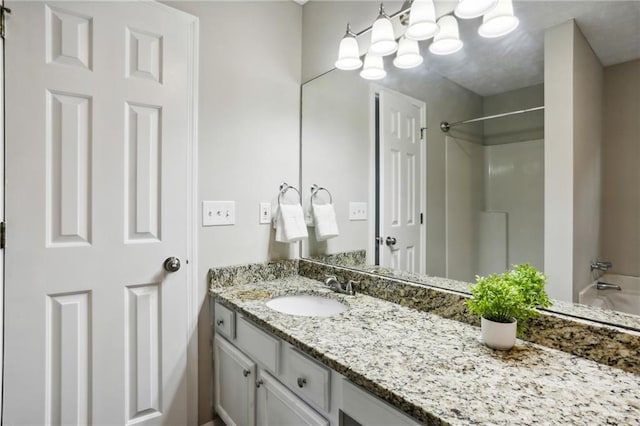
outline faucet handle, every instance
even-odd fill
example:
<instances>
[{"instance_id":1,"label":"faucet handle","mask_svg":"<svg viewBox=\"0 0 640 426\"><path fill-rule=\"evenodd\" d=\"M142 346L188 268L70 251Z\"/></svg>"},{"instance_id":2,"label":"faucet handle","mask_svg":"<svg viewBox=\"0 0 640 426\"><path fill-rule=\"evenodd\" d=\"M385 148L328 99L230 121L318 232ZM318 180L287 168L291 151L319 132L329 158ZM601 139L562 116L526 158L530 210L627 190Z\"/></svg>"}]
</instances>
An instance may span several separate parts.
<instances>
[{"instance_id":1,"label":"faucet handle","mask_svg":"<svg viewBox=\"0 0 640 426\"><path fill-rule=\"evenodd\" d=\"M337 279L337 277L335 275L325 274L325 278L324 283L325 285L330 287L338 282Z\"/></svg>"},{"instance_id":2,"label":"faucet handle","mask_svg":"<svg viewBox=\"0 0 640 426\"><path fill-rule=\"evenodd\" d=\"M353 286L356 285L357 285L361 282L359 281L351 280L350 279L346 285L345 291L349 294L351 295L355 295L356 292Z\"/></svg>"}]
</instances>

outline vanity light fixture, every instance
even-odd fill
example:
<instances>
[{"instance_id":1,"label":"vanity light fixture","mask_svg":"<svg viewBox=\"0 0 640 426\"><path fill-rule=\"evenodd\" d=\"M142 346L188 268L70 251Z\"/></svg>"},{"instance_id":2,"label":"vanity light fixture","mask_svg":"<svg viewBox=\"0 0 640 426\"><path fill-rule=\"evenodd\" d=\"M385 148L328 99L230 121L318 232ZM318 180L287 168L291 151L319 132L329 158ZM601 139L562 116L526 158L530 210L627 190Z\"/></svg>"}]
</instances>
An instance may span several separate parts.
<instances>
[{"instance_id":1,"label":"vanity light fixture","mask_svg":"<svg viewBox=\"0 0 640 426\"><path fill-rule=\"evenodd\" d=\"M418 41L409 39L405 36L400 39L398 51L396 57L393 62L394 66L401 69L406 69L413 68L423 63L423 58L420 54L420 51Z\"/></svg>"},{"instance_id":2,"label":"vanity light fixture","mask_svg":"<svg viewBox=\"0 0 640 426\"><path fill-rule=\"evenodd\" d=\"M345 35L340 42L338 59L335 63L336 68L343 70L354 70L360 68L362 65L362 61L360 58L359 49L356 36L352 31L348 23Z\"/></svg>"},{"instance_id":3,"label":"vanity light fixture","mask_svg":"<svg viewBox=\"0 0 640 426\"><path fill-rule=\"evenodd\" d=\"M516 29L519 24L519 19L514 16L513 5L512 0L499 0L497 6L485 15L484 15L482 25L479 27L478 32L480 36L488 38L494 38L506 35Z\"/></svg>"},{"instance_id":4,"label":"vanity light fixture","mask_svg":"<svg viewBox=\"0 0 640 426\"><path fill-rule=\"evenodd\" d=\"M492 10L497 4L499 0L460 0L454 11L456 16L462 19L471 19L479 17Z\"/></svg>"},{"instance_id":5,"label":"vanity light fixture","mask_svg":"<svg viewBox=\"0 0 640 426\"><path fill-rule=\"evenodd\" d=\"M365 57L363 69L360 73L361 77L368 80L378 80L383 78L386 76L386 72L384 68L383 57L374 54L368 53Z\"/></svg>"},{"instance_id":6,"label":"vanity light fixture","mask_svg":"<svg viewBox=\"0 0 640 426\"><path fill-rule=\"evenodd\" d=\"M437 22L441 30L436 35L433 42L429 47L430 52L437 55L449 55L458 52L463 47L463 43L460 39L459 34L459 30L457 21L454 16L447 15L440 18Z\"/></svg>"},{"instance_id":7,"label":"vanity light fixture","mask_svg":"<svg viewBox=\"0 0 640 426\"><path fill-rule=\"evenodd\" d=\"M395 52L398 47L393 30L393 26L389 17L385 12L383 4L381 2L378 16L372 27L371 39L371 43L369 48L369 52L378 56L386 56Z\"/></svg>"},{"instance_id":8,"label":"vanity light fixture","mask_svg":"<svg viewBox=\"0 0 640 426\"><path fill-rule=\"evenodd\" d=\"M409 24L405 34L405 37L412 40L425 40L434 36L439 30L439 28L436 22L435 11L433 0L413 0L410 10L409 17Z\"/></svg>"}]
</instances>

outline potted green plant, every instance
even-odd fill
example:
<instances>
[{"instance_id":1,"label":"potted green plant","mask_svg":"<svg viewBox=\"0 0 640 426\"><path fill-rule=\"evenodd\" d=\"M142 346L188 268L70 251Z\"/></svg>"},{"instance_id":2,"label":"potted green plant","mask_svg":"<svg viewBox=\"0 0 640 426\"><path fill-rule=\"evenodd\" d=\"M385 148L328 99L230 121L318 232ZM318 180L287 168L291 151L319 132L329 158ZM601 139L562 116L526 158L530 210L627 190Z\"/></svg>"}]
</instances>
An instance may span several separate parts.
<instances>
[{"instance_id":1,"label":"potted green plant","mask_svg":"<svg viewBox=\"0 0 640 426\"><path fill-rule=\"evenodd\" d=\"M485 344L493 349L508 350L514 346L517 332L523 330L527 320L538 315L537 307L551 307L551 302L544 288L546 284L546 277L534 267L528 264L520 264L502 274L493 274L486 277L477 277L477 282L472 288L472 298L467 303L471 312L481 316L482 337Z\"/></svg>"}]
</instances>

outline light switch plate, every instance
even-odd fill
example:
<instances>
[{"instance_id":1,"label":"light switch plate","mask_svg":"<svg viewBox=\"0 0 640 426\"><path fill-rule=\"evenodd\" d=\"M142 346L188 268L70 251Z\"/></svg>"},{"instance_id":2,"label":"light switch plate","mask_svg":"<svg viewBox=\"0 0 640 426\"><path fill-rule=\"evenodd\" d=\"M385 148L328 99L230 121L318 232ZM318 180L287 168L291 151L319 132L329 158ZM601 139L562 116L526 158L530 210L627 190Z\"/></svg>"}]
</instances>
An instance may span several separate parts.
<instances>
[{"instance_id":1,"label":"light switch plate","mask_svg":"<svg viewBox=\"0 0 640 426\"><path fill-rule=\"evenodd\" d=\"M265 202L261 202L259 206L259 223L262 224L267 224L271 223L272 214L271 211L271 203Z\"/></svg>"},{"instance_id":2,"label":"light switch plate","mask_svg":"<svg viewBox=\"0 0 640 426\"><path fill-rule=\"evenodd\" d=\"M202 226L210 226L235 225L235 201L202 201Z\"/></svg>"},{"instance_id":3,"label":"light switch plate","mask_svg":"<svg viewBox=\"0 0 640 426\"><path fill-rule=\"evenodd\" d=\"M360 221L367 220L368 216L367 202L349 202L349 221Z\"/></svg>"}]
</instances>

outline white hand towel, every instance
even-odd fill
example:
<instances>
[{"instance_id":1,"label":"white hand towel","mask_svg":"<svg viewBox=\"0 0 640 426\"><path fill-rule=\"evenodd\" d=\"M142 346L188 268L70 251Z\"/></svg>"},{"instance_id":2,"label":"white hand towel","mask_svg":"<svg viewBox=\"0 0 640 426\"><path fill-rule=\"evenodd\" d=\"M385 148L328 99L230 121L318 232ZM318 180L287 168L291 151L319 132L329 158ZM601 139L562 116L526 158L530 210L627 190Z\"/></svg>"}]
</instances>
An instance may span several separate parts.
<instances>
[{"instance_id":1,"label":"white hand towel","mask_svg":"<svg viewBox=\"0 0 640 426\"><path fill-rule=\"evenodd\" d=\"M317 241L323 241L332 238L337 237L339 234L334 207L332 204L312 204L312 209L314 220L316 237Z\"/></svg>"},{"instance_id":2,"label":"white hand towel","mask_svg":"<svg viewBox=\"0 0 640 426\"><path fill-rule=\"evenodd\" d=\"M281 204L278 209L274 226L276 230L276 241L286 243L290 243L305 239L309 236L308 235L302 208L300 204Z\"/></svg>"}]
</instances>

